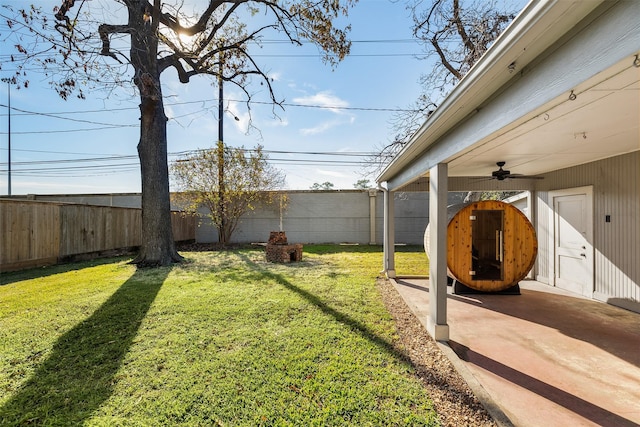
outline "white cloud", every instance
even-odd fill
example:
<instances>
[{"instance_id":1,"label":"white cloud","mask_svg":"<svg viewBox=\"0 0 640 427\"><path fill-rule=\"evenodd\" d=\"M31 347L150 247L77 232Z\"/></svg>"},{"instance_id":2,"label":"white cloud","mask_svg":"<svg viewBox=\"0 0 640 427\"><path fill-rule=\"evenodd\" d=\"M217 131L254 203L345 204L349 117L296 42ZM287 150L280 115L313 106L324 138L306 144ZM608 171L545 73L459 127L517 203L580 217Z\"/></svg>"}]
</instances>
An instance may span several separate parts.
<instances>
[{"instance_id":1,"label":"white cloud","mask_svg":"<svg viewBox=\"0 0 640 427\"><path fill-rule=\"evenodd\" d=\"M314 127L310 128L306 128L300 129L300 133L305 136L316 135L324 132L340 124L339 122L333 121L327 121L320 124Z\"/></svg>"},{"instance_id":2,"label":"white cloud","mask_svg":"<svg viewBox=\"0 0 640 427\"><path fill-rule=\"evenodd\" d=\"M293 102L299 104L310 106L315 106L327 109L337 114L344 114L343 108L350 106L348 102L334 95L329 91L322 91L312 95L293 98Z\"/></svg>"},{"instance_id":3,"label":"white cloud","mask_svg":"<svg viewBox=\"0 0 640 427\"><path fill-rule=\"evenodd\" d=\"M321 91L311 95L301 96L293 98L294 103L306 106L318 108L320 110L327 110L344 118L341 119L325 121L314 126L300 129L300 133L305 136L316 135L327 131L335 127L344 125L345 123L353 124L355 120L355 116L343 109L349 107L349 102L335 95L330 91ZM349 117L347 122L344 117L346 116Z\"/></svg>"}]
</instances>

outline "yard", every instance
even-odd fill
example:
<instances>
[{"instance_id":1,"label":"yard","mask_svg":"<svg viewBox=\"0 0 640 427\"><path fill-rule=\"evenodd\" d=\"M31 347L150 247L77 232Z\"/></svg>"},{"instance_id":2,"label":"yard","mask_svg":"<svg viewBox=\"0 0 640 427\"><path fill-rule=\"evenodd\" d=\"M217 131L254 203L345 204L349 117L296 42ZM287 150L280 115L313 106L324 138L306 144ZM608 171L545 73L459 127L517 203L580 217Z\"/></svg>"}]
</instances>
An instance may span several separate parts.
<instances>
[{"instance_id":1,"label":"yard","mask_svg":"<svg viewBox=\"0 0 640 427\"><path fill-rule=\"evenodd\" d=\"M190 262L167 268L138 270L124 258L114 258L0 275L0 425L218 425L233 426L276 425L280 426L397 425L438 425L439 421L422 368L413 364L375 278L381 267L381 248L365 246L316 246L305 246L303 262L288 265L268 264L261 248L183 253ZM420 248L407 248L397 253L398 271L404 274L427 274L427 260Z\"/></svg>"}]
</instances>

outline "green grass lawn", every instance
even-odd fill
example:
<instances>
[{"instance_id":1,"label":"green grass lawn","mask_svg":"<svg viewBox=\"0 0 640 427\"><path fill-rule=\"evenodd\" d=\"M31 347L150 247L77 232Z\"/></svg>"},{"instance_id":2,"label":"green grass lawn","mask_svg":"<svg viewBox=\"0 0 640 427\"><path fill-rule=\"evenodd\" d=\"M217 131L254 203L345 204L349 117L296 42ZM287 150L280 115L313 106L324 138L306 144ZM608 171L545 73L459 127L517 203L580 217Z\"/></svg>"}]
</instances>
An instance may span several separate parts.
<instances>
[{"instance_id":1,"label":"green grass lawn","mask_svg":"<svg viewBox=\"0 0 640 427\"><path fill-rule=\"evenodd\" d=\"M305 246L303 262L287 265L265 263L263 249L182 253L191 262L167 268L138 270L123 258L103 260L2 274L0 290L0 425L127 425L144 426L179 425L269 426L410 425L437 425L437 418L429 398L404 357L394 346L396 335L393 323L376 289L375 279L381 268L381 248L366 246L317 246ZM398 255L398 272L405 274L426 274L426 257L420 248L403 248Z\"/></svg>"}]
</instances>

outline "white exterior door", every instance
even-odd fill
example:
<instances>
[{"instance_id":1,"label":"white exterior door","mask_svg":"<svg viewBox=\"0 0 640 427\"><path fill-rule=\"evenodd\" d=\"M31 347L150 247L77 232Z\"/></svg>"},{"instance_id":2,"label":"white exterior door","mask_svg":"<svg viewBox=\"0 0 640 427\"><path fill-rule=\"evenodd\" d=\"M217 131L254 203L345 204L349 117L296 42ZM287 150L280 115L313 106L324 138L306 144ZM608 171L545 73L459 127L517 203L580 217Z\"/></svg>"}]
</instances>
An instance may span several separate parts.
<instances>
[{"instance_id":1,"label":"white exterior door","mask_svg":"<svg viewBox=\"0 0 640 427\"><path fill-rule=\"evenodd\" d=\"M554 239L555 255L554 259L555 283L557 287L589 297L593 297L593 251L592 238L593 228L592 197L591 186L580 189L567 190L552 193L554 212Z\"/></svg>"}]
</instances>

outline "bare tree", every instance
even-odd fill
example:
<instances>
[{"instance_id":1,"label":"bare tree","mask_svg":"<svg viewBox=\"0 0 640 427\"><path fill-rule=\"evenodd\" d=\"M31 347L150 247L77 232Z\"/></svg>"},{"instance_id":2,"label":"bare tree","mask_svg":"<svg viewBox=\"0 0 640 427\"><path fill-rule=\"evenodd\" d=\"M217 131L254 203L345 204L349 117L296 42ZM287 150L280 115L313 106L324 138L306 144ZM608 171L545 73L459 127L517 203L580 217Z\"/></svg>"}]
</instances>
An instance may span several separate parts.
<instances>
[{"instance_id":1,"label":"bare tree","mask_svg":"<svg viewBox=\"0 0 640 427\"><path fill-rule=\"evenodd\" d=\"M268 91L274 104L279 104L267 73L252 55L251 49L259 46L264 34L275 33L284 36L294 45L301 45L303 40L313 41L323 53L325 62L334 65L349 53L348 26L340 29L333 23L359 0L219 0L199 1L177 0L114 0L98 2L83 0L60 0L60 7L56 8L53 18L36 7L21 9L7 20L15 37L17 72L8 80L22 87L28 86L28 64L38 62L60 95L65 99L73 94L85 98L88 89L104 84L115 87L133 84L140 99L140 136L138 144L142 182L142 246L134 263L145 266L166 265L183 260L175 248L171 232L166 122L161 80L162 72L174 68L181 83L188 83L195 75L207 75L217 80L234 84L245 92L248 107L253 96L249 89L252 76L257 78Z\"/></svg>"},{"instance_id":2,"label":"bare tree","mask_svg":"<svg viewBox=\"0 0 640 427\"><path fill-rule=\"evenodd\" d=\"M422 92L411 106L394 117L392 124L394 134L390 143L380 148L377 156L371 160L377 169L381 170L406 144L412 136L437 107L442 100L482 56L495 40L515 17L517 10L501 10L496 0L407 0L407 6L413 17L413 34L421 43L424 50L423 59L434 66L420 77Z\"/></svg>"},{"instance_id":3,"label":"bare tree","mask_svg":"<svg viewBox=\"0 0 640 427\"><path fill-rule=\"evenodd\" d=\"M183 192L176 195L176 201L188 211L197 214L201 205L209 210L208 216L218 230L218 241L223 245L229 242L242 216L259 206L269 205L281 199L279 191L285 186L285 174L268 163L268 156L263 153L261 145L252 150L225 146L220 154L220 148L200 151L172 163L171 171L178 187ZM224 177L221 183L219 171L221 153L223 158Z\"/></svg>"}]
</instances>

